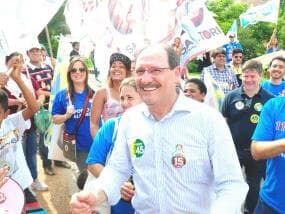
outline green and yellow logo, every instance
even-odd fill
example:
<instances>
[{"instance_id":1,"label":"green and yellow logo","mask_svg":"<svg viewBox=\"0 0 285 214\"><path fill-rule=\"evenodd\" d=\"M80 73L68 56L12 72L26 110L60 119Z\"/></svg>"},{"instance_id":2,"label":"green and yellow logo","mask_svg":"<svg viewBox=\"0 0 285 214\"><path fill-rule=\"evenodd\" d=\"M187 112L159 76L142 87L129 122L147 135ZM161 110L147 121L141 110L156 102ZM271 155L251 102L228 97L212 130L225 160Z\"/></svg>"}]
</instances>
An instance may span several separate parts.
<instances>
[{"instance_id":1,"label":"green and yellow logo","mask_svg":"<svg viewBox=\"0 0 285 214\"><path fill-rule=\"evenodd\" d=\"M257 103L255 104L254 105L254 109L259 112L261 111L263 106L262 103Z\"/></svg>"},{"instance_id":2,"label":"green and yellow logo","mask_svg":"<svg viewBox=\"0 0 285 214\"><path fill-rule=\"evenodd\" d=\"M132 143L132 147L131 149L132 155L136 157L137 158L139 158L143 156L145 150L145 146L142 140L138 139L137 139Z\"/></svg>"},{"instance_id":3,"label":"green and yellow logo","mask_svg":"<svg viewBox=\"0 0 285 214\"><path fill-rule=\"evenodd\" d=\"M259 115L255 114L252 114L250 117L251 124L252 123L256 123L254 124L258 123L259 119Z\"/></svg>"}]
</instances>

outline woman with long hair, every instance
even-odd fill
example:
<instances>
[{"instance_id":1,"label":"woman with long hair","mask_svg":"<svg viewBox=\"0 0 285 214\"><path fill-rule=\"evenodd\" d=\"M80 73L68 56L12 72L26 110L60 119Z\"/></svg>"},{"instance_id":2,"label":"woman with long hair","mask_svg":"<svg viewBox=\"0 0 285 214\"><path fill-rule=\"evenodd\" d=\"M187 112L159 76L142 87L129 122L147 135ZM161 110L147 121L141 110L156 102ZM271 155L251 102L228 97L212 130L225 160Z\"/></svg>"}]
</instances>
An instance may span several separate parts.
<instances>
[{"instance_id":1,"label":"woman with long hair","mask_svg":"<svg viewBox=\"0 0 285 214\"><path fill-rule=\"evenodd\" d=\"M85 130L90 130L90 119L91 101L93 94L92 90L88 84L88 70L83 58L76 57L71 60L67 70L67 80L68 88L61 91L56 94L52 107L53 123L58 124L64 124L65 130L67 134L73 134L74 130L77 130L75 134L76 136L76 163L78 168L81 173L86 167L85 161L87 156L93 140L90 132ZM80 120L81 115L84 110L85 103L88 103L86 112L81 123L77 129L78 120Z\"/></svg>"},{"instance_id":2,"label":"woman with long hair","mask_svg":"<svg viewBox=\"0 0 285 214\"><path fill-rule=\"evenodd\" d=\"M120 98L120 94L119 90L121 82L127 77L131 76L131 61L126 55L119 53L113 53L110 58L110 68L108 74L107 82L107 86L97 90L93 98L92 104L90 125L92 138L94 138L99 128L99 123L100 125L101 118L105 121L111 118L118 116L122 111L122 109L119 102Z\"/></svg>"},{"instance_id":3,"label":"woman with long hair","mask_svg":"<svg viewBox=\"0 0 285 214\"><path fill-rule=\"evenodd\" d=\"M120 117L109 119L99 130L95 138L86 161L88 165L88 170L93 176L98 177L107 163L112 151L115 142L120 119ZM143 103L137 91L135 80L132 76L123 80L120 87L120 103L122 107L123 112L132 107L141 103ZM134 213L131 203L131 199L134 193L134 187L130 179L129 181L125 182L121 189L121 196L122 198L117 205L111 207L111 214L120 214L118 213L130 214Z\"/></svg>"}]
</instances>

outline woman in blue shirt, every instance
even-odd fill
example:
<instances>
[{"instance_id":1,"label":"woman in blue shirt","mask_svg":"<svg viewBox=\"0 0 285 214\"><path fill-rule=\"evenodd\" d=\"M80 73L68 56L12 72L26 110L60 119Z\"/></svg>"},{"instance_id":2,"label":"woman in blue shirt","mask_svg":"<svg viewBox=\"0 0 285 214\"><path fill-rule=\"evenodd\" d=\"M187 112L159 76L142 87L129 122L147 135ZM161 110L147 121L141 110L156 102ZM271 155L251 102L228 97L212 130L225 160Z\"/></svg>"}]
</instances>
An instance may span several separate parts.
<instances>
[{"instance_id":1,"label":"woman in blue shirt","mask_svg":"<svg viewBox=\"0 0 285 214\"><path fill-rule=\"evenodd\" d=\"M65 131L69 134L73 134L77 123L80 118L84 108L84 104L87 99L87 109L82 121L79 127L76 132L76 163L78 168L80 172L87 168L85 161L87 156L93 140L91 136L90 129L90 117L91 101L93 93L92 89L88 86L88 70L83 58L77 57L72 59L68 67L67 74L67 81L68 85L67 89L65 89L57 93L54 100L52 108L53 122L56 124L60 124L64 123Z\"/></svg>"},{"instance_id":2,"label":"woman in blue shirt","mask_svg":"<svg viewBox=\"0 0 285 214\"><path fill-rule=\"evenodd\" d=\"M120 117L110 119L101 127L97 133L93 143L90 150L87 160L88 168L89 172L93 174L96 178L99 176L105 165L108 161L109 156L111 155L112 149L114 145L115 140ZM130 77L123 80L120 87L120 103L124 111L133 106L142 103L141 99L137 91L134 78ZM134 188L131 182L127 181L121 188L121 194L122 198L117 205L111 207L111 214L128 214L135 213L131 205L130 201L134 193Z\"/></svg>"}]
</instances>

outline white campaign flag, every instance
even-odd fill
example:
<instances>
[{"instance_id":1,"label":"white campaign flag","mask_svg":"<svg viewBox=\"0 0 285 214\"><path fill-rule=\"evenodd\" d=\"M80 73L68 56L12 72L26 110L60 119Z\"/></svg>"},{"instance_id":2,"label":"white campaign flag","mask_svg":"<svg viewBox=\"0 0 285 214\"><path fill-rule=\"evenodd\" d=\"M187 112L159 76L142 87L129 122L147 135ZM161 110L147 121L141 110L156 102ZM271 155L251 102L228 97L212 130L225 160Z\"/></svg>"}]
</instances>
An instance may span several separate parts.
<instances>
[{"instance_id":1,"label":"white campaign flag","mask_svg":"<svg viewBox=\"0 0 285 214\"><path fill-rule=\"evenodd\" d=\"M183 47L181 59L180 63L182 66L187 64L189 60L190 60L198 56L207 51L220 47L227 42L227 39L223 32L212 16L212 13L208 10L203 2L197 1L189 2L185 7L187 12L182 18L181 24L182 28L181 39L182 39Z\"/></svg>"},{"instance_id":2,"label":"white campaign flag","mask_svg":"<svg viewBox=\"0 0 285 214\"><path fill-rule=\"evenodd\" d=\"M78 38L75 28L79 29L88 35L80 37L80 43L85 43L88 39L92 48L92 44L96 44L95 57L96 66L100 72L99 78L102 82L106 78L109 67L109 58L112 53L116 52L120 52L134 59L137 50L147 45L157 43L170 43L174 36L179 34L182 6L184 1L177 2L172 0L121 0L89 0L87 5L84 0L69 0L67 4L68 8L65 14L66 20L70 20L78 18L82 22L76 24L68 21L72 36ZM81 9L72 6L72 4L80 5Z\"/></svg>"},{"instance_id":3,"label":"white campaign flag","mask_svg":"<svg viewBox=\"0 0 285 214\"><path fill-rule=\"evenodd\" d=\"M263 4L249 8L246 12L240 15L240 25L245 28L246 27L249 25L255 24L260 21L268 22L277 23L278 18L278 14L279 10L280 0L271 0Z\"/></svg>"},{"instance_id":4,"label":"white campaign flag","mask_svg":"<svg viewBox=\"0 0 285 214\"><path fill-rule=\"evenodd\" d=\"M18 51L26 51L27 46L35 39L48 23L56 13L64 1L65 0L10 0L5 2L5 4L1 4L0 11L0 28L3 34L5 35L8 49L7 52Z\"/></svg>"}]
</instances>

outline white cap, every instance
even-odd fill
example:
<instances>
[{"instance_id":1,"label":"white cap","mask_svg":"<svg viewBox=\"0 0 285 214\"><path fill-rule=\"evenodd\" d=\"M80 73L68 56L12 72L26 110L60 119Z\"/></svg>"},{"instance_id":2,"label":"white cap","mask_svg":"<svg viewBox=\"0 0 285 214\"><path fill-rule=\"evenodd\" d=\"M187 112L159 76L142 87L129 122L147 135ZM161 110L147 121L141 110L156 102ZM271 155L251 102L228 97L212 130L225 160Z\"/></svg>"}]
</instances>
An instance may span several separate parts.
<instances>
[{"instance_id":1,"label":"white cap","mask_svg":"<svg viewBox=\"0 0 285 214\"><path fill-rule=\"evenodd\" d=\"M235 37L236 36L234 32L229 32L228 35L230 37Z\"/></svg>"},{"instance_id":2,"label":"white cap","mask_svg":"<svg viewBox=\"0 0 285 214\"><path fill-rule=\"evenodd\" d=\"M36 41L32 42L29 46L28 44L27 48L28 46L27 51L31 51L29 50L36 48L37 49L41 49L41 44L40 46L39 42Z\"/></svg>"}]
</instances>

